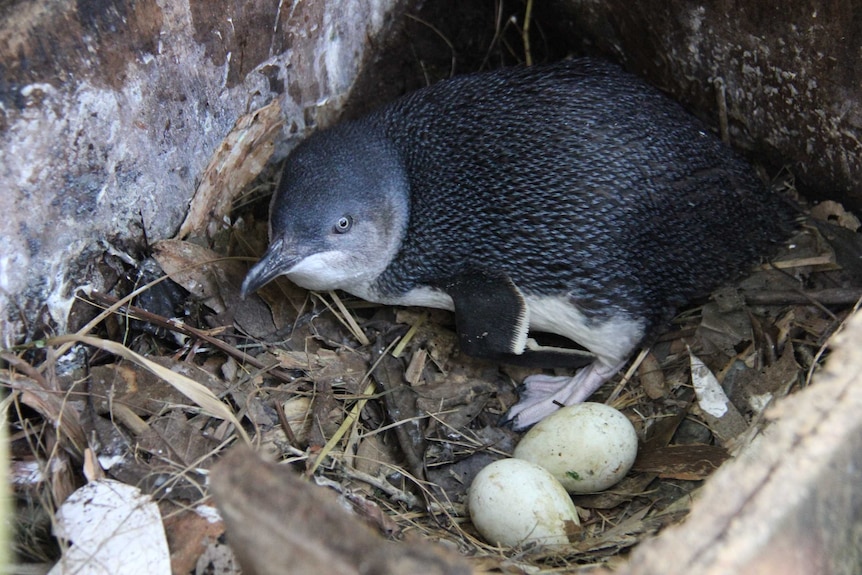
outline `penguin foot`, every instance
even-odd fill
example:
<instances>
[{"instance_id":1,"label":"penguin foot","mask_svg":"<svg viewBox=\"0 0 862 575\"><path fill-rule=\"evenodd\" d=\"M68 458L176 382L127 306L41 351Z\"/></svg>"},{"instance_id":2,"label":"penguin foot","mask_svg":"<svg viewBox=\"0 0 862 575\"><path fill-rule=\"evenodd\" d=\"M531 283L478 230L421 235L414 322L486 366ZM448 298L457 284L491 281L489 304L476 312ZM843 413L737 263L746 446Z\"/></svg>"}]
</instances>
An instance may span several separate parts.
<instances>
[{"instance_id":1,"label":"penguin foot","mask_svg":"<svg viewBox=\"0 0 862 575\"><path fill-rule=\"evenodd\" d=\"M574 377L549 376L540 374L528 376L519 389L520 396L519 402L510 408L503 418L502 423L517 431L525 430L562 407L583 402L587 399L604 383L620 370L624 362L611 367L598 361L576 373Z\"/></svg>"}]
</instances>

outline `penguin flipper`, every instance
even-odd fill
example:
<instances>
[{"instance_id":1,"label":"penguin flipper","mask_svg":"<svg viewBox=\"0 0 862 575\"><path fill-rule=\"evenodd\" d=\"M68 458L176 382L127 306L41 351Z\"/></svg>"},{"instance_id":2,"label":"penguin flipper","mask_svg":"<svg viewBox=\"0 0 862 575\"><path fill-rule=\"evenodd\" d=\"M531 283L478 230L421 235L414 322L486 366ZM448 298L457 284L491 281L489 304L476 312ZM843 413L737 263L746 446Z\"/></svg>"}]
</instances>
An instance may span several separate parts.
<instances>
[{"instance_id":1,"label":"penguin flipper","mask_svg":"<svg viewBox=\"0 0 862 575\"><path fill-rule=\"evenodd\" d=\"M468 355L481 358L498 360L521 353L526 346L529 325L528 310L523 294L509 278L503 275L497 276L481 271L470 271L451 278L444 283L444 289L453 300L456 324L461 351Z\"/></svg>"},{"instance_id":2,"label":"penguin flipper","mask_svg":"<svg viewBox=\"0 0 862 575\"><path fill-rule=\"evenodd\" d=\"M597 357L587 350L540 346L532 338L528 338L529 324L529 311L523 294L510 278L481 271L471 271L452 278L445 283L445 290L453 300L460 347L465 354L510 364L532 367L581 367L592 363Z\"/></svg>"}]
</instances>

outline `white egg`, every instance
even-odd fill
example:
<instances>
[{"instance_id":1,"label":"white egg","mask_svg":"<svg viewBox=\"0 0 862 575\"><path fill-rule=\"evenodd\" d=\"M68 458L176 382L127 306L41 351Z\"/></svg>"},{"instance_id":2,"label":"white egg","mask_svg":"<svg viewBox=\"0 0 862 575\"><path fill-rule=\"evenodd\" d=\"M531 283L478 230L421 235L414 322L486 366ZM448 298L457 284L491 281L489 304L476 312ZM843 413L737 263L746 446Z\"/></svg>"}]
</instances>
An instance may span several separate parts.
<instances>
[{"instance_id":1,"label":"white egg","mask_svg":"<svg viewBox=\"0 0 862 575\"><path fill-rule=\"evenodd\" d=\"M527 432L514 450L513 457L532 462L548 470L571 493L590 493L604 490L619 482L631 468L637 454L637 435L629 419L616 409L597 403L584 403L565 407L544 419Z\"/></svg>"},{"instance_id":2,"label":"white egg","mask_svg":"<svg viewBox=\"0 0 862 575\"><path fill-rule=\"evenodd\" d=\"M476 475L469 489L468 506L472 523L488 543L513 547L529 544L552 545L565 545L569 543L567 533L571 533L579 523L578 515L569 495L556 479L546 470L530 462L518 459L502 459L489 464Z\"/></svg>"}]
</instances>

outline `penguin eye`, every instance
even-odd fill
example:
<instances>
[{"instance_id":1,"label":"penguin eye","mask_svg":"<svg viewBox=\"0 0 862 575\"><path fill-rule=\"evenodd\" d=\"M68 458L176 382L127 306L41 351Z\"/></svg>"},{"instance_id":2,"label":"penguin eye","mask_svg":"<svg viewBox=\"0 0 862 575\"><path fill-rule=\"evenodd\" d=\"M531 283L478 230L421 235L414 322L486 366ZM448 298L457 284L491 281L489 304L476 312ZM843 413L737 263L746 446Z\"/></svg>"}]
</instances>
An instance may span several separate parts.
<instances>
[{"instance_id":1,"label":"penguin eye","mask_svg":"<svg viewBox=\"0 0 862 575\"><path fill-rule=\"evenodd\" d=\"M339 218L334 227L334 230L336 233L343 234L349 231L352 227L353 221L351 216L343 216Z\"/></svg>"}]
</instances>

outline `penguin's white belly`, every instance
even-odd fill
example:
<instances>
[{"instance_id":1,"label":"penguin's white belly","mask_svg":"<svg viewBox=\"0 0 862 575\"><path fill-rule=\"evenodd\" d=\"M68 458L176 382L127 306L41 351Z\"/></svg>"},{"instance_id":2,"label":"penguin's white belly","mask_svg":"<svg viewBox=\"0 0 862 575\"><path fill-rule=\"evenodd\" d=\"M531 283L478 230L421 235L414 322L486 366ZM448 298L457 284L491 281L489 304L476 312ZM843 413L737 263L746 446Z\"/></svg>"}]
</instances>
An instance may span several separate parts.
<instances>
[{"instance_id":1,"label":"penguin's white belly","mask_svg":"<svg viewBox=\"0 0 862 575\"><path fill-rule=\"evenodd\" d=\"M347 292L366 300L387 305L395 305L425 307L454 311L454 303L452 298L446 293L438 289L427 287L421 287L415 288L408 292L398 296L381 296L372 286L352 286Z\"/></svg>"},{"instance_id":2,"label":"penguin's white belly","mask_svg":"<svg viewBox=\"0 0 862 575\"><path fill-rule=\"evenodd\" d=\"M615 316L601 322L591 321L565 296L543 296L525 295L529 318L529 326L533 330L561 335L577 343L592 352L605 364L614 365L627 358L643 337L645 329L644 321L621 315Z\"/></svg>"},{"instance_id":3,"label":"penguin's white belly","mask_svg":"<svg viewBox=\"0 0 862 575\"><path fill-rule=\"evenodd\" d=\"M527 308L527 317L530 330L552 333L568 338L595 354L606 365L615 365L627 358L644 336L644 321L621 315L615 316L601 322L591 321L565 296L547 296L523 295ZM404 305L437 308L454 311L454 304L452 298L442 290L426 287L419 287L398 297L382 298L369 290L351 290L357 297L390 305ZM523 333L514 347L523 353L526 342L526 333Z\"/></svg>"}]
</instances>

